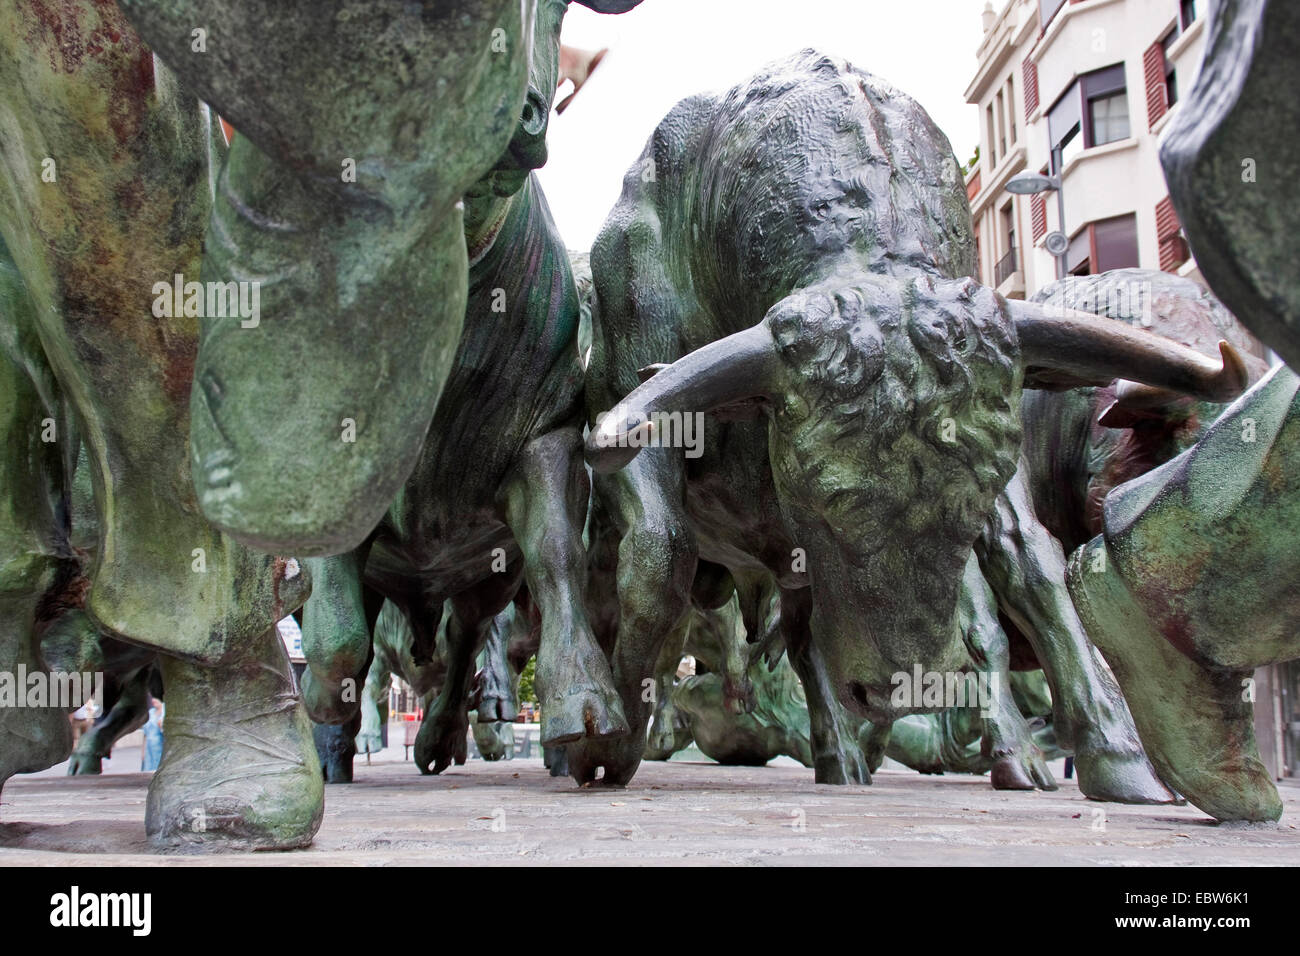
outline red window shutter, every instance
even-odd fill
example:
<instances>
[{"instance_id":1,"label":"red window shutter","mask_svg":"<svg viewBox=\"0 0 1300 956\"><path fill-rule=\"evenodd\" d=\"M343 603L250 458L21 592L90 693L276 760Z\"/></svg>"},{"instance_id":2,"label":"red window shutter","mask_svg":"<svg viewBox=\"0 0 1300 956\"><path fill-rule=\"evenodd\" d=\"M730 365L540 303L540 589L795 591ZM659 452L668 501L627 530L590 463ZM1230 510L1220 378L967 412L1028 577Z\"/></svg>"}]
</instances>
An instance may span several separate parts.
<instances>
[{"instance_id":1,"label":"red window shutter","mask_svg":"<svg viewBox=\"0 0 1300 956\"><path fill-rule=\"evenodd\" d=\"M1190 252L1185 241L1180 234L1181 225L1171 199L1167 197L1156 205L1156 221L1159 252L1159 265L1161 270L1171 272L1190 258Z\"/></svg>"},{"instance_id":2,"label":"red window shutter","mask_svg":"<svg viewBox=\"0 0 1300 956\"><path fill-rule=\"evenodd\" d=\"M1047 226L1046 199L1041 195L1033 195L1031 199L1031 218L1033 239L1035 243L1046 234Z\"/></svg>"},{"instance_id":3,"label":"red window shutter","mask_svg":"<svg viewBox=\"0 0 1300 956\"><path fill-rule=\"evenodd\" d=\"M1153 128L1168 110L1165 71L1165 56L1162 42L1156 42L1144 53L1144 71L1146 87L1149 128Z\"/></svg>"},{"instance_id":4,"label":"red window shutter","mask_svg":"<svg viewBox=\"0 0 1300 956\"><path fill-rule=\"evenodd\" d=\"M1030 60L1025 60L1022 68L1023 78L1023 93L1025 104L1025 116L1027 124L1032 114L1040 106L1037 64Z\"/></svg>"}]
</instances>

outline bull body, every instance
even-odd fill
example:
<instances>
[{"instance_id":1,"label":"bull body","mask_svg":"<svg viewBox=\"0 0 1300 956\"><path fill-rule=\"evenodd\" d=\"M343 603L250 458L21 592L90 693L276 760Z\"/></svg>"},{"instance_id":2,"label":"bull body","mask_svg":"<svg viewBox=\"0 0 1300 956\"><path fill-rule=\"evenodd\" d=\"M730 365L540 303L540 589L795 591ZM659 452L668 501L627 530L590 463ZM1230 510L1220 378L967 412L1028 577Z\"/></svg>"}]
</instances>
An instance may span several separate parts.
<instances>
[{"instance_id":1,"label":"bull body","mask_svg":"<svg viewBox=\"0 0 1300 956\"><path fill-rule=\"evenodd\" d=\"M647 708L635 697L666 636L684 611L699 558L723 566L740 581L767 578L780 589L782 634L808 694L818 780L861 776L831 702L881 723L934 706L891 701L892 676L916 667L943 675L969 666L957 605L972 546L994 515L997 498L1018 466L1021 386L1104 383L1121 373L1215 391L1224 372L1212 363L1076 316L1050 323L1041 309L1008 303L970 280L973 247L969 210L950 146L919 106L881 81L840 61L807 50L721 95L683 100L657 128L592 250L596 300L588 398L588 459L601 475L596 487L621 536L618 573L620 616L613 668L634 732L628 740L569 747L576 777L624 784L635 770ZM729 420L759 411L761 421L710 423L698 458L647 440L662 435L664 412L712 411ZM672 362L638 387L640 368ZM815 725L819 710L832 726Z\"/></svg>"}]
</instances>

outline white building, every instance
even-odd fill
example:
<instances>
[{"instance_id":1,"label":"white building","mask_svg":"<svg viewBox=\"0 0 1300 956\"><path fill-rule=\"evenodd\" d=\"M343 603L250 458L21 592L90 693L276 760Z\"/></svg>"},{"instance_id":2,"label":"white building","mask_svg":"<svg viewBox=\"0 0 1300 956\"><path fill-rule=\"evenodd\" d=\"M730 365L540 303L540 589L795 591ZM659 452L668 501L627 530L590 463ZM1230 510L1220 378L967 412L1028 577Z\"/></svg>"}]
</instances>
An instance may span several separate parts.
<instances>
[{"instance_id":1,"label":"white building","mask_svg":"<svg viewBox=\"0 0 1300 956\"><path fill-rule=\"evenodd\" d=\"M1063 268L1078 276L1126 267L1159 269L1199 278L1171 205L1158 156L1159 139L1195 78L1204 42L1206 0L1004 0L1000 13L986 2L977 71L964 96L981 110L980 157L966 176L978 243L978 279L1009 297L1024 298L1057 278L1058 260L1043 247L1046 235L1060 229L1069 240ZM1056 192L1017 197L1006 191L1007 181L1024 170L1061 176L1065 226L1060 223Z\"/></svg>"},{"instance_id":2,"label":"white building","mask_svg":"<svg viewBox=\"0 0 1300 956\"><path fill-rule=\"evenodd\" d=\"M1069 240L1064 271L1080 275L1133 266L1174 272L1203 282L1182 238L1158 156L1159 140L1195 79L1203 49L1208 0L1004 0L1000 13L986 2L977 71L964 96L981 111L979 160L966 175L978 245L977 279L1008 297L1029 297L1057 277L1058 261L1044 249L1045 236L1059 228ZM1300 765L1300 665L1259 668L1255 675L1255 731L1263 761L1277 779L1292 775ZM1005 185L1014 175L1027 171L1062 176L1065 222L1061 228L1055 191L1030 197L1010 194Z\"/></svg>"}]
</instances>

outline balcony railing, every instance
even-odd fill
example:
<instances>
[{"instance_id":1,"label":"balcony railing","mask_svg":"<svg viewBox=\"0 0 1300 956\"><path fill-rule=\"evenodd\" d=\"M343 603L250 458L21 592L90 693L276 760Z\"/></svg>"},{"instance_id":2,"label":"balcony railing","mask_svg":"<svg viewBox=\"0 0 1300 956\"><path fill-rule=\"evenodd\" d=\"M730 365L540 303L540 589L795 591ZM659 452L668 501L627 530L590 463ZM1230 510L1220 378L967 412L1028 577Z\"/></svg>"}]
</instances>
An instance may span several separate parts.
<instances>
[{"instance_id":1,"label":"balcony railing","mask_svg":"<svg viewBox=\"0 0 1300 956\"><path fill-rule=\"evenodd\" d=\"M996 265L994 271L994 288L999 287L1018 270L1017 250L1013 247Z\"/></svg>"}]
</instances>

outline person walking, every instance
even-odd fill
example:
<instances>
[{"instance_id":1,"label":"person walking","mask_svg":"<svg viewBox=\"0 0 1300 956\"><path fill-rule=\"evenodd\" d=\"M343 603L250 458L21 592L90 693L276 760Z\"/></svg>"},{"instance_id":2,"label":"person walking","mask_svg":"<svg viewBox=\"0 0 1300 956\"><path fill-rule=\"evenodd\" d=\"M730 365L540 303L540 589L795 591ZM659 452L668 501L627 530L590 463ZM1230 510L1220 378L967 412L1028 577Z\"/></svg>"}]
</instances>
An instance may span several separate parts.
<instances>
[{"instance_id":1,"label":"person walking","mask_svg":"<svg viewBox=\"0 0 1300 956\"><path fill-rule=\"evenodd\" d=\"M142 751L142 771L153 771L157 769L162 758L163 746L163 723L165 711L165 706L162 701L151 697L150 702L149 717L143 729L144 737L144 745Z\"/></svg>"}]
</instances>

